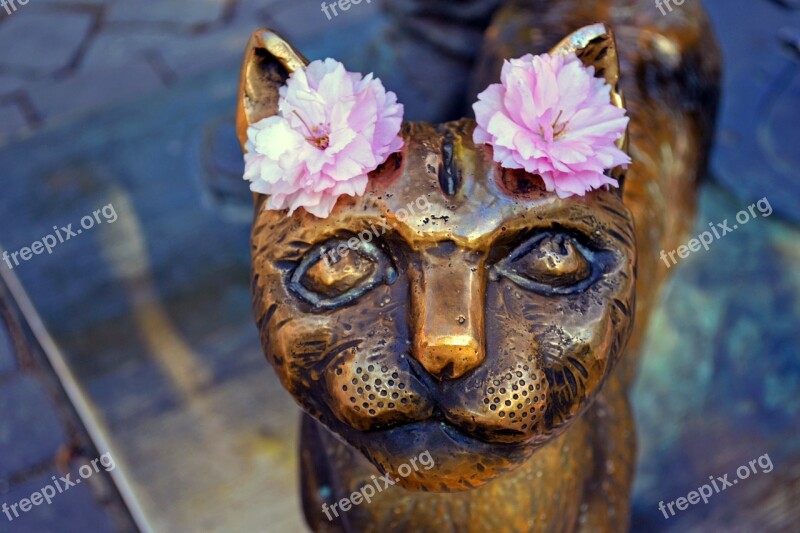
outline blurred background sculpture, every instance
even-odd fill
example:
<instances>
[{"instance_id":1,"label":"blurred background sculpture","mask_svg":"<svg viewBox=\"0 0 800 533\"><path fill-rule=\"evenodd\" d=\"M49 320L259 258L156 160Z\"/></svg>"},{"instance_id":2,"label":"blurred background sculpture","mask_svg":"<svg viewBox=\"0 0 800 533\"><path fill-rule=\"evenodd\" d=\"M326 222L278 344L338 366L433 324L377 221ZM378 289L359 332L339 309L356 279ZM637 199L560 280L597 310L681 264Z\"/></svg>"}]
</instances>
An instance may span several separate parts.
<instances>
[{"instance_id":1,"label":"blurred background sculpture","mask_svg":"<svg viewBox=\"0 0 800 533\"><path fill-rule=\"evenodd\" d=\"M373 173L364 197L341 199L330 217L322 221L300 210L291 216L262 209L266 198L256 194L252 235L253 301L264 350L284 386L304 409L301 449L304 506L307 521L314 531L551 531L621 531L627 529L636 444L628 397L643 331L667 270L658 264L658 249L675 249L689 229L694 213L696 187L705 168L715 115L719 80L719 57L713 34L700 8L686 6L685 13L665 22L649 1L507 2L493 15L469 85L450 84L444 89L452 103L472 101L475 91L497 80L502 60L530 53L573 51L612 86L612 102L627 109L632 121L624 145L635 161L628 171L614 170L623 187L565 199L545 191L538 177L501 169L472 138L474 120L464 119L441 124L407 123L402 130L406 148ZM278 88L308 60L275 33L259 29L250 40L242 71L237 132L243 145L248 125L277 113ZM367 504L323 514L374 480L380 472L396 480ZM323 255L372 226L389 228L369 245L331 262ZM437 59L417 62L415 77L435 82ZM401 467L427 451L435 466L403 472ZM460 2L446 2L435 9L464 9ZM437 24L419 28L433 36Z\"/></svg>"}]
</instances>

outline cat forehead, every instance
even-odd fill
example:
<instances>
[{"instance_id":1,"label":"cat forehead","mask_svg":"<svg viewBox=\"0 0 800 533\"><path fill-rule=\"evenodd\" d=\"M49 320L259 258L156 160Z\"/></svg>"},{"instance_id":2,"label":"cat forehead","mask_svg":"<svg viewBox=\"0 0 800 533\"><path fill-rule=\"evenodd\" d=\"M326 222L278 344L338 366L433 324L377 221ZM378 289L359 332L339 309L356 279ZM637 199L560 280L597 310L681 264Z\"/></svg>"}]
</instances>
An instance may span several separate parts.
<instances>
[{"instance_id":1,"label":"cat forehead","mask_svg":"<svg viewBox=\"0 0 800 533\"><path fill-rule=\"evenodd\" d=\"M472 138L476 122L468 118L439 125L424 123L405 123L401 132L404 142L403 150L390 158L384 166L372 173L365 196L342 204L344 210L366 211L372 213L376 210L411 214L421 206L451 212L451 218L458 218L482 210L482 217L492 212L501 213L524 202L528 207L551 204L556 198L541 187L541 182L523 194L516 193L507 186L506 173L493 159L489 146L475 144Z\"/></svg>"},{"instance_id":2,"label":"cat forehead","mask_svg":"<svg viewBox=\"0 0 800 533\"><path fill-rule=\"evenodd\" d=\"M401 133L405 142L403 150L372 176L365 195L345 203L340 213L347 218L364 219L379 218L406 235L407 239L440 239L475 243L485 237L520 227L563 225L588 233L593 232L605 225L619 226L629 224L628 213L615 191L597 190L584 197L559 198L555 193L544 190L541 180L523 172L503 170L492 158L491 148L473 142L474 119L463 119L439 125L423 123L405 123Z\"/></svg>"},{"instance_id":3,"label":"cat forehead","mask_svg":"<svg viewBox=\"0 0 800 533\"><path fill-rule=\"evenodd\" d=\"M500 234L507 231L559 225L586 234L611 231L621 235L632 235L631 217L617 193L609 190L595 190L582 197L559 198L555 193L545 191L540 180L519 171L505 171L493 161L490 147L473 144L472 135L475 124L473 120L466 119L445 124L405 123L401 133L405 143L402 150L371 175L365 194L359 197L342 196L329 217L321 220L299 209L289 218L284 213L266 212L259 215L274 238L291 242L314 242L345 230L355 232L373 227L398 233L410 244L422 248L444 241L451 241L465 247L478 250L490 248Z\"/></svg>"}]
</instances>

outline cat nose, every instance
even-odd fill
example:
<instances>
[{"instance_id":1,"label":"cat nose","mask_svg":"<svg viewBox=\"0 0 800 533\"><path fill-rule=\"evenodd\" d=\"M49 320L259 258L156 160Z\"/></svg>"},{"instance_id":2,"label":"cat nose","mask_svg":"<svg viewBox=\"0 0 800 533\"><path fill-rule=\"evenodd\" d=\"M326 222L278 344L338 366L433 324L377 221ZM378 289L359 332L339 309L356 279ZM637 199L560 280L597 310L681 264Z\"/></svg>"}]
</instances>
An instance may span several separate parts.
<instances>
[{"instance_id":1,"label":"cat nose","mask_svg":"<svg viewBox=\"0 0 800 533\"><path fill-rule=\"evenodd\" d=\"M481 364L485 358L484 343L484 301L485 285L483 273L483 262L477 254L457 249L453 243L422 252L423 258L420 269L412 273L412 325L414 332L412 354L430 374L439 379L455 379Z\"/></svg>"}]
</instances>

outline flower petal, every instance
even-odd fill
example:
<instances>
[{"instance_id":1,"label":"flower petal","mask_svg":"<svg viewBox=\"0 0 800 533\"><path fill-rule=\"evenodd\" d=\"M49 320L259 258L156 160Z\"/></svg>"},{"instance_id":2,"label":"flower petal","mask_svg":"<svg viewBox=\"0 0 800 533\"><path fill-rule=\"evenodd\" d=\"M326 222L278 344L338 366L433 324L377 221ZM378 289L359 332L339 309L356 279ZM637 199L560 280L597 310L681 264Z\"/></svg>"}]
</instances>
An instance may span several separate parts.
<instances>
[{"instance_id":1,"label":"flower petal","mask_svg":"<svg viewBox=\"0 0 800 533\"><path fill-rule=\"evenodd\" d=\"M476 144L490 144L493 148L493 159L506 168L524 168L527 172L541 175L548 191L554 191L561 197L584 193L605 185L617 185L617 181L605 175L603 171L630 163L630 157L614 144L624 135L629 120L624 110L612 105L610 98L611 87L601 78L594 77L594 67L585 67L573 52L567 55L528 55L504 62L501 74L501 83L491 85L478 96L478 100L473 106L477 124L472 135Z\"/></svg>"},{"instance_id":2,"label":"flower petal","mask_svg":"<svg viewBox=\"0 0 800 533\"><path fill-rule=\"evenodd\" d=\"M269 196L264 208L274 210L288 209L290 214L301 207L315 216L324 217L329 215L339 195L346 194L357 196L364 194L369 174L385 161L392 154L402 149L404 142L399 135L404 109L397 101L396 95L385 90L379 79L346 71L342 64L330 58L323 61L314 61L305 68L295 71L279 91L278 115L255 123L248 130L248 140L246 145L244 178L250 181L252 190Z\"/></svg>"}]
</instances>

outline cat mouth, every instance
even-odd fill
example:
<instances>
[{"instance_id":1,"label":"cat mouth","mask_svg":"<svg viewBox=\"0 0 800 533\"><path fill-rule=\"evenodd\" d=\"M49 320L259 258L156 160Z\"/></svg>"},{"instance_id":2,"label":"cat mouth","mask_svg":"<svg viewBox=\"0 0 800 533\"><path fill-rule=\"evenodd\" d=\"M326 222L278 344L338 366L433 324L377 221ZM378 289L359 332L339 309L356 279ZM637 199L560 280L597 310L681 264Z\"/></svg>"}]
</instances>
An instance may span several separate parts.
<instances>
[{"instance_id":1,"label":"cat mouth","mask_svg":"<svg viewBox=\"0 0 800 533\"><path fill-rule=\"evenodd\" d=\"M371 437L377 437L386 444L393 443L420 444L426 442L429 448L435 448L443 451L448 450L457 455L466 453L491 456L496 455L510 458L517 454L530 449L527 442L505 442L482 439L438 417L434 417L427 420L412 422L371 433ZM408 454L404 445L399 456ZM390 449L394 446L386 446Z\"/></svg>"},{"instance_id":2,"label":"cat mouth","mask_svg":"<svg viewBox=\"0 0 800 533\"><path fill-rule=\"evenodd\" d=\"M536 433L505 427L500 427L496 424L490 423L477 423L474 416L456 415L442 403L442 396L439 385L431 375L424 371L419 362L410 355L406 358L411 373L424 388L434 404L433 413L429 420L438 423L445 434L452 437L453 441L458 443L470 441L494 445L508 445L523 444L536 438ZM466 419L472 419L468 423ZM461 422L467 422L468 426Z\"/></svg>"},{"instance_id":3,"label":"cat mouth","mask_svg":"<svg viewBox=\"0 0 800 533\"><path fill-rule=\"evenodd\" d=\"M449 437L455 444L462 445L470 443L479 443L504 446L514 446L521 442L530 438L523 432L510 429L502 429L494 431L493 435L500 438L492 439L485 435L480 436L469 433L450 423L445 421L439 421L440 427L443 433Z\"/></svg>"}]
</instances>

